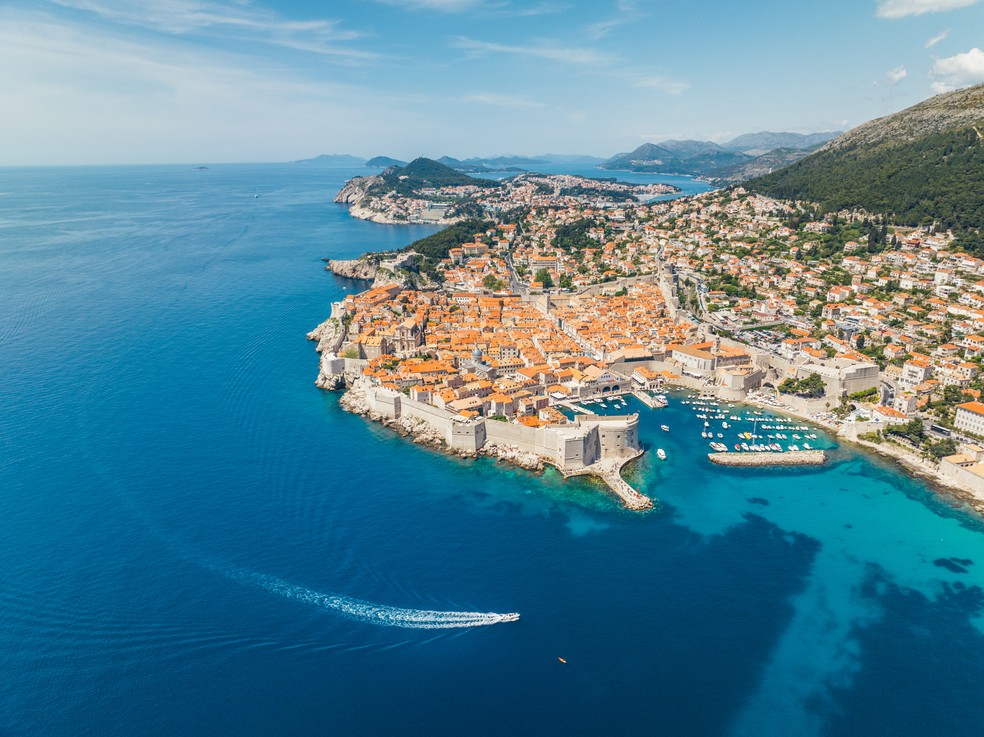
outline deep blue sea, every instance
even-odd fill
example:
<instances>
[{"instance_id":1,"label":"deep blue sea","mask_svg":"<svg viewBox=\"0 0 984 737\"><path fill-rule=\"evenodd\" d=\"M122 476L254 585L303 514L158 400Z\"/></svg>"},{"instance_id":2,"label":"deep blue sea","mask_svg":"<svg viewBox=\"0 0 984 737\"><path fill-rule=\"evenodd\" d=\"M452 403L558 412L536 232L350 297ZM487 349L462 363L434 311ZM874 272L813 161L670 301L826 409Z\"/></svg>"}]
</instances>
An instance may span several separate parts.
<instances>
[{"instance_id":1,"label":"deep blue sea","mask_svg":"<svg viewBox=\"0 0 984 737\"><path fill-rule=\"evenodd\" d=\"M630 474L659 504L651 514L630 514L594 485L429 452L338 408L337 397L314 388L318 357L303 335L328 316L331 301L358 287L325 273L321 259L401 246L432 230L357 222L329 199L353 170L283 165L216 165L203 172L180 166L0 170L0 735L489 735L536 734L701 736L822 735L981 735L984 714L984 525L885 463L842 446L824 469L756 471L710 467L699 421L678 394L665 411L641 411L643 442L667 450L666 463L649 453ZM449 612L521 613L519 621L459 628Z\"/></svg>"}]
</instances>

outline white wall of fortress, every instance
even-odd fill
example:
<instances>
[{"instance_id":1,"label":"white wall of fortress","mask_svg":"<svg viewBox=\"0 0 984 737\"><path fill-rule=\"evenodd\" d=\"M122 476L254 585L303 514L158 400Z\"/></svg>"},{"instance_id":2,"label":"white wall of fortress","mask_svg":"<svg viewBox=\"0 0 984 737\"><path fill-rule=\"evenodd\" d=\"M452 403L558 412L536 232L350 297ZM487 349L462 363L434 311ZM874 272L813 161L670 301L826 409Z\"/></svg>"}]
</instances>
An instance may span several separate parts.
<instances>
[{"instance_id":1,"label":"white wall of fortress","mask_svg":"<svg viewBox=\"0 0 984 737\"><path fill-rule=\"evenodd\" d=\"M487 443L514 446L524 452L533 453L548 459L564 469L578 468L606 458L619 458L633 456L638 450L638 417L634 415L591 418L578 417L575 425L559 429L547 427L535 428L483 418L470 421L462 421L457 415L437 407L410 399L404 395L388 389L369 387L366 394L366 401L371 411L388 418L411 417L427 423L442 434L449 447L474 452L483 448Z\"/></svg>"}]
</instances>

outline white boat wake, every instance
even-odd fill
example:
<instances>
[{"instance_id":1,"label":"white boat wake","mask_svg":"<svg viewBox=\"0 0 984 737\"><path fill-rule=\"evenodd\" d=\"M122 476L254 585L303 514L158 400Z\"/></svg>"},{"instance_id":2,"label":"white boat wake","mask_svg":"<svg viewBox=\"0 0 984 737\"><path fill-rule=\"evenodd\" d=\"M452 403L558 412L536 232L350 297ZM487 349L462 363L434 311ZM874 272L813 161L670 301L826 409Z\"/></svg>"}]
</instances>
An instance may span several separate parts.
<instances>
[{"instance_id":1,"label":"white boat wake","mask_svg":"<svg viewBox=\"0 0 984 737\"><path fill-rule=\"evenodd\" d=\"M278 595L340 614L350 619L375 625L416 629L442 629L484 626L519 620L519 613L513 613L442 611L402 608L376 604L348 597L317 592L270 576L243 570L226 570L219 571L236 581L252 584Z\"/></svg>"}]
</instances>

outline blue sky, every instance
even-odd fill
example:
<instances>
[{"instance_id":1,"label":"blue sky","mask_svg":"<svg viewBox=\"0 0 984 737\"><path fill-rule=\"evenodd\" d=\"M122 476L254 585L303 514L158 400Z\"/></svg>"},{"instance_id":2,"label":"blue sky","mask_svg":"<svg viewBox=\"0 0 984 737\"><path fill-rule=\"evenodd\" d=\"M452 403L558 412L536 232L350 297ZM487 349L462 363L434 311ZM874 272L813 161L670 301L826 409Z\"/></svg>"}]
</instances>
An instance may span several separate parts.
<instances>
[{"instance_id":1,"label":"blue sky","mask_svg":"<svg viewBox=\"0 0 984 737\"><path fill-rule=\"evenodd\" d=\"M762 129L808 132L847 128L905 107L935 93L984 81L984 0L766 0L762 2L651 0L321 0L160 0L6 0L0 7L0 165L253 161L285 161L326 153L413 156L580 153L604 156L668 138L725 139Z\"/></svg>"}]
</instances>

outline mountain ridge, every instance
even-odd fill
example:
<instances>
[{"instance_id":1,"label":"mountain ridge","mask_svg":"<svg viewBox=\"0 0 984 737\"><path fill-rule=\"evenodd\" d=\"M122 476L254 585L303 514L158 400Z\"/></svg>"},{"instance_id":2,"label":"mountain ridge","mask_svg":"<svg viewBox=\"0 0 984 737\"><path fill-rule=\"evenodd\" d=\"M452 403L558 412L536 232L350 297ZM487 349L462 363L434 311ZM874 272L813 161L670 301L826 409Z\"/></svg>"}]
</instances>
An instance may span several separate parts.
<instances>
[{"instance_id":1,"label":"mountain ridge","mask_svg":"<svg viewBox=\"0 0 984 737\"><path fill-rule=\"evenodd\" d=\"M777 198L815 202L825 211L860 209L883 215L899 225L922 225L934 223L958 233L964 248L984 253L984 197L980 196L984 189L984 83L968 88L932 97L898 112L869 121L839 136L808 156L780 170L745 182L745 187Z\"/></svg>"}]
</instances>

